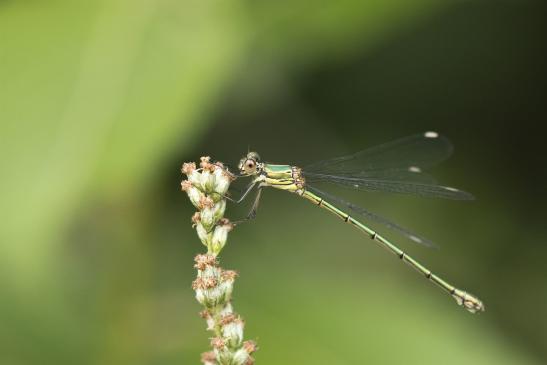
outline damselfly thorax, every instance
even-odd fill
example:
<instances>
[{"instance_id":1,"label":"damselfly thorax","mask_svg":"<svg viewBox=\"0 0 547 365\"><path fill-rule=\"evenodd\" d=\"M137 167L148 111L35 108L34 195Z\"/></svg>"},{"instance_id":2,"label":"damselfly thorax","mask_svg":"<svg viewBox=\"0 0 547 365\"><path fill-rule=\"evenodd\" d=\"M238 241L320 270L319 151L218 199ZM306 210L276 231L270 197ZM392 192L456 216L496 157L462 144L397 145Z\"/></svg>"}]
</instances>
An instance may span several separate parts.
<instances>
[{"instance_id":1,"label":"damselfly thorax","mask_svg":"<svg viewBox=\"0 0 547 365\"><path fill-rule=\"evenodd\" d=\"M268 186L287 191L301 194L304 190L305 184L305 180L302 174L302 169L296 166L268 164L262 164L262 172L254 179L263 186Z\"/></svg>"}]
</instances>

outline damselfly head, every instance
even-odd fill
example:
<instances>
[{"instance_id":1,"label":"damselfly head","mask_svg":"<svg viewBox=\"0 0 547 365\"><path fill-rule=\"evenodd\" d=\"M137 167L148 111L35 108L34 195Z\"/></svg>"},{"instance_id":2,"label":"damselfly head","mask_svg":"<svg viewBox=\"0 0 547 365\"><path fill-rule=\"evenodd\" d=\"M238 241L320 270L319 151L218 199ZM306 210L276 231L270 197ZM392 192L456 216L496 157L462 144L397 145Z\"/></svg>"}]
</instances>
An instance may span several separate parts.
<instances>
[{"instance_id":1,"label":"damselfly head","mask_svg":"<svg viewBox=\"0 0 547 365\"><path fill-rule=\"evenodd\" d=\"M242 175L254 175L260 172L260 156L255 152L249 152L246 156L241 159L238 167Z\"/></svg>"}]
</instances>

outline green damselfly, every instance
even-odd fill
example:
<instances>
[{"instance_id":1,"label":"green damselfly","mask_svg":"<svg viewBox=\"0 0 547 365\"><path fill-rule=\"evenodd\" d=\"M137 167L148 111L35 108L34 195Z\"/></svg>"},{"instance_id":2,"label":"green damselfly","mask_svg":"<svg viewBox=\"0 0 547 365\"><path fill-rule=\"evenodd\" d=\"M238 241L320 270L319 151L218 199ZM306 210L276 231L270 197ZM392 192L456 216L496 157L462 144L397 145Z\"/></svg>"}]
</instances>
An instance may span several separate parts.
<instances>
[{"instance_id":1,"label":"green damselfly","mask_svg":"<svg viewBox=\"0 0 547 365\"><path fill-rule=\"evenodd\" d=\"M390 221L353 204L323 192L313 187L313 183L331 183L357 190L415 194L426 197L435 197L459 200L470 200L474 197L466 192L450 187L438 185L432 177L422 171L435 165L449 157L453 149L449 140L435 132L427 132L404 138L350 155L321 161L302 168L295 166L264 163L256 152L250 152L240 160L239 166L240 176L252 177L252 181L237 202L241 202L254 187L259 188L247 220L255 217L263 187L271 187L294 193L329 211L360 230L373 240L394 254L439 287L450 294L459 304L471 312L484 311L484 305L478 298L453 286L440 278L374 230L355 218L357 216L382 224L416 242L429 246L433 245L430 241L413 233Z\"/></svg>"}]
</instances>

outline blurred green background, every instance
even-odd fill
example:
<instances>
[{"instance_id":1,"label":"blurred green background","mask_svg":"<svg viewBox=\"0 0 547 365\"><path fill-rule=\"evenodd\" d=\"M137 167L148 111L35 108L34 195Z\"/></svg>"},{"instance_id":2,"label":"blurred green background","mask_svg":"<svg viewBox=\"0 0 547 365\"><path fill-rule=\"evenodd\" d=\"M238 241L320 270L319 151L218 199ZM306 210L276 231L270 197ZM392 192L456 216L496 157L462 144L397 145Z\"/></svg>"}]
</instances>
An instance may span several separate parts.
<instances>
[{"instance_id":1,"label":"blurred green background","mask_svg":"<svg viewBox=\"0 0 547 365\"><path fill-rule=\"evenodd\" d=\"M411 244L389 231L386 235L447 280L476 294L486 303L487 312L475 316L456 306L454 301L355 231L301 199L279 191L266 191L256 220L233 231L221 258L224 267L239 270L234 305L247 321L246 337L260 342L257 364L547 364L547 284L546 163L542 128L545 124L547 7L543 1L349 0L322 3L301 1L185 1L167 0L27 1L5 0L0 1L0 215L0 363L8 365L37 364L195 364L210 342L190 285L194 277L193 256L204 250L190 224L193 208L179 187L181 163L210 155L233 166L250 146L271 162L302 164L350 152L418 132L434 129L450 137L457 148L453 158L434 172L440 181L475 193L477 200L470 203L332 190L438 242L442 250L429 250ZM236 219L244 215L248 206L229 206L226 216Z\"/></svg>"}]
</instances>

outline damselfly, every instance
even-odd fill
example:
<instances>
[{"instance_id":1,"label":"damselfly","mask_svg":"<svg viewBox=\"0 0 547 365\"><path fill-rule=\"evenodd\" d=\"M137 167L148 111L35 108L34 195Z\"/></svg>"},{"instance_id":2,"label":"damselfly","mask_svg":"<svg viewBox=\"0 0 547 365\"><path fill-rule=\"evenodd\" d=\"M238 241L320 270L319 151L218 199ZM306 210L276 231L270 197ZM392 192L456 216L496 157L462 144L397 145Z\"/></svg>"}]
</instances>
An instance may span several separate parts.
<instances>
[{"instance_id":1,"label":"damselfly","mask_svg":"<svg viewBox=\"0 0 547 365\"><path fill-rule=\"evenodd\" d=\"M239 163L240 176L252 176L252 181L237 202L241 202L253 188L257 187L258 191L247 220L255 217L263 187L271 187L294 193L327 210L365 233L368 237L387 249L449 294L462 306L472 313L484 310L484 305L478 298L453 286L440 278L374 230L355 218L357 216L382 224L416 242L425 245L433 245L430 241L358 206L323 192L312 186L314 183L327 182L362 191L380 191L396 193L408 193L428 197L435 197L459 200L470 200L474 197L466 192L450 187L438 185L432 177L422 172L448 158L452 152L452 146L448 140L435 132L428 132L396 140L386 144L361 151L352 155L334 158L312 164L303 168L297 166L273 164L262 162L257 152L249 152Z\"/></svg>"}]
</instances>

